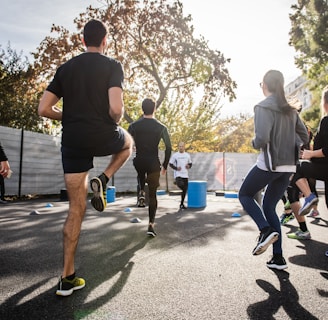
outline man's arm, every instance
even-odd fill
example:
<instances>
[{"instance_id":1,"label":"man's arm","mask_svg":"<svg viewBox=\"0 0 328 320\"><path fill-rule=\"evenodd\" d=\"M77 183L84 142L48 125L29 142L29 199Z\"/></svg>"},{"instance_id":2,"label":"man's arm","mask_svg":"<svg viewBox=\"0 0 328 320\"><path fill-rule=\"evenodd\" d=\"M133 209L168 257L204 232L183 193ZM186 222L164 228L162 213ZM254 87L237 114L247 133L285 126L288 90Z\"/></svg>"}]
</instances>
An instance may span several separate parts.
<instances>
[{"instance_id":1,"label":"man's arm","mask_svg":"<svg viewBox=\"0 0 328 320\"><path fill-rule=\"evenodd\" d=\"M166 171L168 165L172 150L172 148L170 138L166 127L165 127L162 133L162 138L164 142L165 146L165 157L163 163L163 167Z\"/></svg>"},{"instance_id":2,"label":"man's arm","mask_svg":"<svg viewBox=\"0 0 328 320\"><path fill-rule=\"evenodd\" d=\"M119 123L123 117L124 111L123 94L123 90L119 87L112 87L108 90L109 100L109 114L112 119L117 123Z\"/></svg>"},{"instance_id":3,"label":"man's arm","mask_svg":"<svg viewBox=\"0 0 328 320\"><path fill-rule=\"evenodd\" d=\"M56 95L51 92L46 90L43 95L40 101L38 108L38 113L40 116L55 120L62 120L62 112L59 108L55 106L59 99Z\"/></svg>"}]
</instances>

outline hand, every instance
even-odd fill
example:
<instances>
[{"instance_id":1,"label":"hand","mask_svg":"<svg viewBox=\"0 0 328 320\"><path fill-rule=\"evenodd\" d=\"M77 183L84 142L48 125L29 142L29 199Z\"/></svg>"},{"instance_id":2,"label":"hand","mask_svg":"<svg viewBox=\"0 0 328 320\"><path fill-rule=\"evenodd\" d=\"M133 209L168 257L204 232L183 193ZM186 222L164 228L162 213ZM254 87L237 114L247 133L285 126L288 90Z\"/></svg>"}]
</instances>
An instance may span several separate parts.
<instances>
[{"instance_id":1,"label":"hand","mask_svg":"<svg viewBox=\"0 0 328 320\"><path fill-rule=\"evenodd\" d=\"M184 167L187 169L191 168L190 167L190 165L188 164Z\"/></svg>"},{"instance_id":2,"label":"hand","mask_svg":"<svg viewBox=\"0 0 328 320\"><path fill-rule=\"evenodd\" d=\"M8 161L2 161L1 164L0 169L0 173L5 179L9 173L10 169L10 166Z\"/></svg>"},{"instance_id":3,"label":"hand","mask_svg":"<svg viewBox=\"0 0 328 320\"><path fill-rule=\"evenodd\" d=\"M181 171L181 167L177 167L177 171Z\"/></svg>"},{"instance_id":4,"label":"hand","mask_svg":"<svg viewBox=\"0 0 328 320\"><path fill-rule=\"evenodd\" d=\"M310 160L312 157L312 151L310 150L303 150L301 153L301 159L308 160Z\"/></svg>"},{"instance_id":5,"label":"hand","mask_svg":"<svg viewBox=\"0 0 328 320\"><path fill-rule=\"evenodd\" d=\"M164 175L165 175L167 170L163 168L162 167L161 174Z\"/></svg>"}]
</instances>

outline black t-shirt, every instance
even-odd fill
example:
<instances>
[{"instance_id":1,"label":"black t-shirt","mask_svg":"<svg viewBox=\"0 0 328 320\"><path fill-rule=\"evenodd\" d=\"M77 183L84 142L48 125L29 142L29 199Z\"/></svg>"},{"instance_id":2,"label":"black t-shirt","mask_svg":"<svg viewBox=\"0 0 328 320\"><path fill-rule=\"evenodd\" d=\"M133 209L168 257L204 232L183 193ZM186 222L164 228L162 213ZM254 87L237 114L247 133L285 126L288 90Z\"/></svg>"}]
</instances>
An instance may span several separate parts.
<instances>
[{"instance_id":1,"label":"black t-shirt","mask_svg":"<svg viewBox=\"0 0 328 320\"><path fill-rule=\"evenodd\" d=\"M136 148L136 157L145 158L158 158L158 146L162 138L165 145L165 158L162 166L166 169L168 164L171 153L171 143L167 128L167 127L157 120L153 118L142 118L130 124L128 129L129 133L133 136Z\"/></svg>"},{"instance_id":2,"label":"black t-shirt","mask_svg":"<svg viewBox=\"0 0 328 320\"><path fill-rule=\"evenodd\" d=\"M324 158L312 158L311 161L318 163L328 163L328 116L325 116L321 121L319 127L319 129L314 139L314 142L313 149L316 150L322 149L322 151L325 156Z\"/></svg>"},{"instance_id":3,"label":"black t-shirt","mask_svg":"<svg viewBox=\"0 0 328 320\"><path fill-rule=\"evenodd\" d=\"M63 128L62 137L62 145L66 147L78 149L93 148L107 143L114 136L118 126L109 114L109 103L108 90L112 87L118 87L123 88L123 84L124 76L121 64L115 60L98 53L93 53L87 52L73 58L58 68L54 77L47 90L53 93L59 98L63 98L63 111L62 124Z\"/></svg>"}]
</instances>

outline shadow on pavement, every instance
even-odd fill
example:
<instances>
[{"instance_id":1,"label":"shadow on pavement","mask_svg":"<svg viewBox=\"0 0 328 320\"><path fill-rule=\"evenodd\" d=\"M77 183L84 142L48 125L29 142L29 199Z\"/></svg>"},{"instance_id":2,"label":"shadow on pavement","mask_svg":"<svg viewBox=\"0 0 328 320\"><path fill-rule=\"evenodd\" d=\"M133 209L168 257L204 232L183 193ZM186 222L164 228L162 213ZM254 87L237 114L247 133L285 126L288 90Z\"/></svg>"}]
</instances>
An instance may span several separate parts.
<instances>
[{"instance_id":1,"label":"shadow on pavement","mask_svg":"<svg viewBox=\"0 0 328 320\"><path fill-rule=\"evenodd\" d=\"M318 318L314 316L299 304L299 296L294 286L289 280L289 273L284 271L274 271L278 278L280 284L280 288L276 288L270 283L264 280L258 279L256 281L257 285L265 292L270 295L266 300L250 305L247 309L247 313L250 319L255 320L264 320L276 319L275 314L278 310L278 309L282 307L288 315L290 319L302 319L313 320Z\"/></svg>"}]
</instances>

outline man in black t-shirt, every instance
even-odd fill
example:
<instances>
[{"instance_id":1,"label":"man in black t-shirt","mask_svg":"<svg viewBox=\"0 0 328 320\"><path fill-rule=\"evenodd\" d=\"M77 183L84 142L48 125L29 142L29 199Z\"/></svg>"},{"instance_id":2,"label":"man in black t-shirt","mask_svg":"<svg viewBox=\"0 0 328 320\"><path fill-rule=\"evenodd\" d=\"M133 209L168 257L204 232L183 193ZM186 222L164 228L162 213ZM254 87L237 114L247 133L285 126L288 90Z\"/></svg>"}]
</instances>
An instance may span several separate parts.
<instances>
[{"instance_id":1,"label":"man in black t-shirt","mask_svg":"<svg viewBox=\"0 0 328 320\"><path fill-rule=\"evenodd\" d=\"M132 150L132 137L118 125L124 113L123 96L123 81L124 77L121 64L116 60L106 57L103 53L107 45L106 38L107 31L105 26L101 21L91 20L84 26L83 41L87 51L71 59L58 68L54 77L44 93L38 108L39 115L48 118L62 121L62 160L65 182L69 200L69 208L68 215L63 228L64 263L62 275L59 281L56 294L63 296L71 295L73 291L85 287L85 280L75 276L74 260L82 223L86 209L86 204L88 171L93 167L93 160L95 156L101 156L112 155L110 162L102 174L90 180L90 185L94 194L91 203L97 211L103 211L106 206L106 184L115 172L124 164L131 154ZM54 105L63 97L63 109L61 110Z\"/></svg>"},{"instance_id":2,"label":"man in black t-shirt","mask_svg":"<svg viewBox=\"0 0 328 320\"><path fill-rule=\"evenodd\" d=\"M169 135L166 126L154 118L156 103L150 99L145 99L142 103L143 117L129 125L128 131L134 139L136 150L136 157L132 160L138 175L139 202L139 206L142 206L140 202L145 199L145 194L144 187L147 180L149 191L149 223L147 235L155 237L154 225L157 206L157 189L159 185L159 181L161 166L158 154L158 148L161 138L164 142L165 146L165 157L162 166L162 174L164 175L166 172L172 149Z\"/></svg>"}]
</instances>

